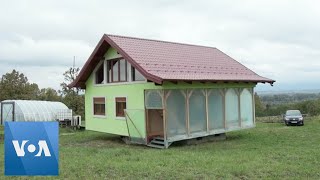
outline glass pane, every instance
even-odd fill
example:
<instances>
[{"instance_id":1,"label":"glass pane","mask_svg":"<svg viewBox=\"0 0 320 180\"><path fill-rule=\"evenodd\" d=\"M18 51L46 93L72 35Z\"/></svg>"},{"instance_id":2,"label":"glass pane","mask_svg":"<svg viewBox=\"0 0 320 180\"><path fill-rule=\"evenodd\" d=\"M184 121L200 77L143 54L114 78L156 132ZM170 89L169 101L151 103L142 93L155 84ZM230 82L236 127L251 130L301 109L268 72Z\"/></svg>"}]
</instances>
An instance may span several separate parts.
<instances>
[{"instance_id":1,"label":"glass pane","mask_svg":"<svg viewBox=\"0 0 320 180\"><path fill-rule=\"evenodd\" d=\"M220 90L211 90L210 92L209 90L208 101L208 108L209 122L209 126L210 130L217 129L224 129L224 125L223 112L224 114L223 107L223 98L220 92Z\"/></svg>"},{"instance_id":2,"label":"glass pane","mask_svg":"<svg viewBox=\"0 0 320 180\"><path fill-rule=\"evenodd\" d=\"M187 134L186 127L186 100L182 90L170 90L166 92L170 94L169 95L166 100L166 108L167 128L167 133L168 137L172 137L178 135L185 135Z\"/></svg>"},{"instance_id":3,"label":"glass pane","mask_svg":"<svg viewBox=\"0 0 320 180\"><path fill-rule=\"evenodd\" d=\"M126 102L116 102L116 116L119 117L124 117L124 109L126 109Z\"/></svg>"},{"instance_id":4,"label":"glass pane","mask_svg":"<svg viewBox=\"0 0 320 180\"><path fill-rule=\"evenodd\" d=\"M98 84L102 84L104 79L104 65L103 62L97 70L95 74L95 83Z\"/></svg>"},{"instance_id":5,"label":"glass pane","mask_svg":"<svg viewBox=\"0 0 320 180\"><path fill-rule=\"evenodd\" d=\"M146 79L144 77L139 71L132 67L132 81L143 81Z\"/></svg>"},{"instance_id":6,"label":"glass pane","mask_svg":"<svg viewBox=\"0 0 320 180\"><path fill-rule=\"evenodd\" d=\"M113 61L113 81L119 81L118 71L119 61L115 61L117 62Z\"/></svg>"},{"instance_id":7,"label":"glass pane","mask_svg":"<svg viewBox=\"0 0 320 180\"><path fill-rule=\"evenodd\" d=\"M204 131L206 131L207 127L206 118L206 108L205 95L203 90L192 90L191 95L189 99L189 114L190 132L192 133Z\"/></svg>"},{"instance_id":8,"label":"glass pane","mask_svg":"<svg viewBox=\"0 0 320 180\"><path fill-rule=\"evenodd\" d=\"M129 74L130 76L130 71L131 67L130 63L127 62L127 81L130 81L130 77Z\"/></svg>"},{"instance_id":9,"label":"glass pane","mask_svg":"<svg viewBox=\"0 0 320 180\"><path fill-rule=\"evenodd\" d=\"M107 61L107 65L108 77L108 82L112 82L111 76L112 68L112 63L111 65L112 61Z\"/></svg>"},{"instance_id":10,"label":"glass pane","mask_svg":"<svg viewBox=\"0 0 320 180\"><path fill-rule=\"evenodd\" d=\"M162 91L160 90L146 90L145 93L146 94L145 97L145 105L147 109L161 109L163 108L162 103Z\"/></svg>"},{"instance_id":11,"label":"glass pane","mask_svg":"<svg viewBox=\"0 0 320 180\"><path fill-rule=\"evenodd\" d=\"M119 60L120 66L120 81L126 81L126 62L123 58L122 60Z\"/></svg>"},{"instance_id":12,"label":"glass pane","mask_svg":"<svg viewBox=\"0 0 320 180\"><path fill-rule=\"evenodd\" d=\"M240 98L241 106L241 124L243 127L248 126L252 126L253 124L253 106L252 95L248 89L244 89L241 94Z\"/></svg>"},{"instance_id":13,"label":"glass pane","mask_svg":"<svg viewBox=\"0 0 320 180\"><path fill-rule=\"evenodd\" d=\"M239 117L238 100L238 95L237 95L235 90L233 89L228 89L226 93L226 107L226 120L227 128L235 127L239 127Z\"/></svg>"}]
</instances>

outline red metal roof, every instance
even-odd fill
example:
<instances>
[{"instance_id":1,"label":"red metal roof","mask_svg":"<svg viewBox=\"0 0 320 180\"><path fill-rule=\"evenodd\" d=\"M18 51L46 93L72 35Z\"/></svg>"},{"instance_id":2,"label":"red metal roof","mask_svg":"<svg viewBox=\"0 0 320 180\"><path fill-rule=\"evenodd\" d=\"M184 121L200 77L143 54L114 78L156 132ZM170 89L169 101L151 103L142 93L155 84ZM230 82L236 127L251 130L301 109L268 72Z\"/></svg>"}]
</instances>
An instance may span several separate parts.
<instances>
[{"instance_id":1,"label":"red metal roof","mask_svg":"<svg viewBox=\"0 0 320 180\"><path fill-rule=\"evenodd\" d=\"M210 81L217 82L221 81L228 82L259 82L272 84L276 81L260 76L235 60L216 48L194 45L145 39L111 35L104 35L81 71L77 79L71 84L72 86L83 87L83 85L103 55L110 46L115 48L118 52L136 68L149 80L161 85L163 81Z\"/></svg>"}]
</instances>

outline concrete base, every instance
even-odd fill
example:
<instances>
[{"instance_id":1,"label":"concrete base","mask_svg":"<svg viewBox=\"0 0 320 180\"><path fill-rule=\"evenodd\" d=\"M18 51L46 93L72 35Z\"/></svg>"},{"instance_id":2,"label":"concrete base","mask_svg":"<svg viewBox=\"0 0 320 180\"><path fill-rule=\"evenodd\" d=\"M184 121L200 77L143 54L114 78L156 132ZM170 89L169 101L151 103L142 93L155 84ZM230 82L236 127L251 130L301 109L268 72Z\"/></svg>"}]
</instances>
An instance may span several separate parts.
<instances>
[{"instance_id":1,"label":"concrete base","mask_svg":"<svg viewBox=\"0 0 320 180\"><path fill-rule=\"evenodd\" d=\"M129 137L125 136L120 136L121 140L126 144L128 144L126 145L132 144Z\"/></svg>"},{"instance_id":2,"label":"concrete base","mask_svg":"<svg viewBox=\"0 0 320 180\"><path fill-rule=\"evenodd\" d=\"M208 142L212 142L226 140L226 134L224 133L220 134L218 134L202 137L200 137L192 139L185 140L184 139L183 144L190 145L196 145L202 143Z\"/></svg>"}]
</instances>

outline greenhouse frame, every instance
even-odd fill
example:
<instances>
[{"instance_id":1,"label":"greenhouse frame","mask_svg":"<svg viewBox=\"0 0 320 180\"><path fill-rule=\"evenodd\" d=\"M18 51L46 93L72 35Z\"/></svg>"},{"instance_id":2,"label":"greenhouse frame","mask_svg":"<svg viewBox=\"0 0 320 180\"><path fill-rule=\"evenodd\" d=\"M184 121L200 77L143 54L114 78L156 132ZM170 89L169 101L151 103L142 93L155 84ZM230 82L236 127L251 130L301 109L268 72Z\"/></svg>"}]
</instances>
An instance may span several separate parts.
<instances>
[{"instance_id":1,"label":"greenhouse frame","mask_svg":"<svg viewBox=\"0 0 320 180\"><path fill-rule=\"evenodd\" d=\"M168 148L173 142L218 135L231 131L255 127L254 92L254 87L259 83L267 83L274 84L274 80L260 76L221 51L217 48L162 41L113 35L104 35L101 39L75 80L70 86L85 89L85 108L86 130L102 132L121 136L127 142L142 144L156 148Z\"/></svg>"},{"instance_id":2,"label":"greenhouse frame","mask_svg":"<svg viewBox=\"0 0 320 180\"><path fill-rule=\"evenodd\" d=\"M53 121L61 119L72 119L72 111L64 104L60 102L43 101L25 100L6 100L1 102L0 110L0 119L1 125L8 121L9 122L16 121L14 122L25 121Z\"/></svg>"}]
</instances>

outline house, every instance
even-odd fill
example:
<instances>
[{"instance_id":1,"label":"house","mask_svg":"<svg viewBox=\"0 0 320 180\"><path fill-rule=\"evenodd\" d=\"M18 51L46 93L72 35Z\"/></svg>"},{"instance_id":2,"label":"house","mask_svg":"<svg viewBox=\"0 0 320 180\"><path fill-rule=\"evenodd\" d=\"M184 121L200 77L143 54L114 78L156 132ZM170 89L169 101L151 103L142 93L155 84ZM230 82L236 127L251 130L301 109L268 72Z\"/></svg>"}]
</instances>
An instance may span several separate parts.
<instances>
[{"instance_id":1,"label":"house","mask_svg":"<svg viewBox=\"0 0 320 180\"><path fill-rule=\"evenodd\" d=\"M127 137L133 142L158 147L168 147L172 142L218 134L243 129L255 127L254 88L257 83L268 83L272 85L275 81L258 75L221 51L217 48L186 44L120 36L112 35L104 35L87 61L74 82L69 86L85 88L85 109L86 129L96 131L114 134Z\"/></svg>"}]
</instances>

